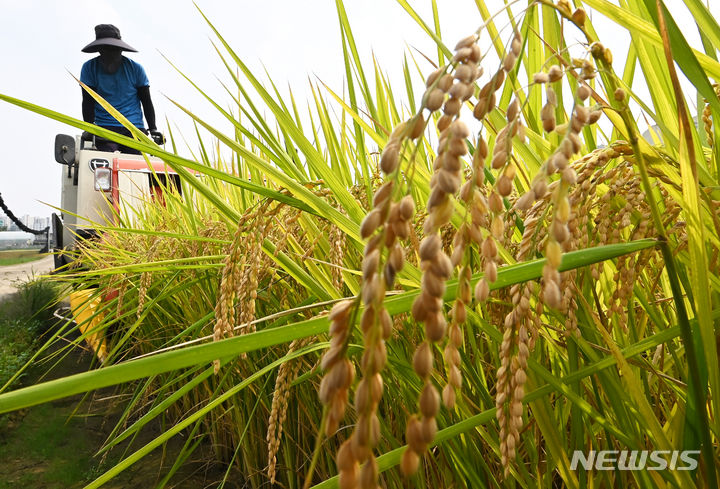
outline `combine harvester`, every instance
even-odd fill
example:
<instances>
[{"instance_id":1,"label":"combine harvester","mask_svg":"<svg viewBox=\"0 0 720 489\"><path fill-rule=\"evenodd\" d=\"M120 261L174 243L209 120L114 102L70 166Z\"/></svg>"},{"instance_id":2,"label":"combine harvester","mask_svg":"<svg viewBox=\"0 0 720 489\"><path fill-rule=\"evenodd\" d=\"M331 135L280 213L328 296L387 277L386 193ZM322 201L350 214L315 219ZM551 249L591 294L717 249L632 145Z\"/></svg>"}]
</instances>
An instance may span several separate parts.
<instances>
[{"instance_id":1,"label":"combine harvester","mask_svg":"<svg viewBox=\"0 0 720 489\"><path fill-rule=\"evenodd\" d=\"M52 214L52 225L55 238L54 251L56 272L72 268L80 242L98 238L101 231L97 229L99 225L108 224L122 225L118 218L124 211L138 209L148 201L164 202L164 192L171 188L181 192L179 175L160 159L116 152L112 153L97 150L97 143L101 138L86 133L77 137L61 134L56 135L54 151L56 161L64 166L61 178L61 204L62 214ZM99 296L91 289L71 292L70 297L70 307L56 310L56 316L65 320L78 322L80 331L89 345L101 361L106 360L107 350L104 335L96 329L102 319L102 314L96 314L103 301L112 300L117 292ZM133 212L123 213L131 218Z\"/></svg>"}]
</instances>

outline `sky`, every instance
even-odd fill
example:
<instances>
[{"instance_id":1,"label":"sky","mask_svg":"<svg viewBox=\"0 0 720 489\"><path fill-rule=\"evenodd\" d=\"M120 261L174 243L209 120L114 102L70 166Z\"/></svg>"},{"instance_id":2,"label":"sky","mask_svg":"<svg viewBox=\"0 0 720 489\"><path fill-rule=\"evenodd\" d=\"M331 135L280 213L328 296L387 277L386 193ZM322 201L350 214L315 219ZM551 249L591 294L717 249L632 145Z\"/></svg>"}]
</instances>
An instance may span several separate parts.
<instances>
[{"instance_id":1,"label":"sky","mask_svg":"<svg viewBox=\"0 0 720 489\"><path fill-rule=\"evenodd\" d=\"M172 68L166 57L225 107L231 101L217 78L227 82L226 72L211 43L212 32L192 2L188 0L65 0L61 2L42 0L0 0L3 26L0 30L0 92L81 119L81 90L72 76L79 77L81 65L93 56L80 50L94 39L94 25L110 22L118 27L124 40L140 52L126 54L143 65L148 75L159 127L166 133L166 117L175 131L181 131L193 149L193 128L186 117L166 97L177 100L194 112L225 128L208 103ZM197 0L197 4L239 55L257 74L266 69L279 87L292 86L297 99L304 100L308 97L308 78L321 80L338 92L342 92L344 71L335 0ZM59 133L77 135L79 130L0 101L0 145L4 157L0 161L0 192L9 208L17 215L48 216L60 202L60 183L62 168L53 158L54 136ZM392 80L402 83L400 67L405 53L412 47L433 55L435 46L395 0L344 0L362 59L370 63L373 53ZM442 31L448 45L472 32L482 23L473 0L441 0L439 4ZM607 44L620 56L629 39L624 32L617 32ZM424 19L431 21L431 0L408 0ZM491 11L502 8L501 0L487 0ZM671 9L681 0L668 0ZM182 146L179 153L187 155L190 151Z\"/></svg>"}]
</instances>

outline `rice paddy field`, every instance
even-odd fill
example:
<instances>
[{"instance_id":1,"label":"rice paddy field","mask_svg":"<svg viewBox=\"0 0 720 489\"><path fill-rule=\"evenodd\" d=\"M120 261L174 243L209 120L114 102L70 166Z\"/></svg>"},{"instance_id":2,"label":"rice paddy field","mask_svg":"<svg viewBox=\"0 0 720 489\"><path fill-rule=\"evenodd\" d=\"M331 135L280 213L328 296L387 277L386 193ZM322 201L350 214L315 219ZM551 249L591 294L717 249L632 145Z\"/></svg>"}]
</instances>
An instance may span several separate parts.
<instances>
[{"instance_id":1,"label":"rice paddy field","mask_svg":"<svg viewBox=\"0 0 720 489\"><path fill-rule=\"evenodd\" d=\"M342 0L336 2L345 59L345 88L339 92L313 81L311 100L299 100L247 66L216 29L214 42L227 70L227 100L206 99L233 128L224 132L175 102L210 138L199 140L194 159L157 146L137 130L133 140L3 94L3 100L162 158L182 178L182 193L168 189L163 202L120 211L116 224L100 226L101 238L82 244L78 264L57 277L68 286L101 299L78 342L91 334L103 337L104 355L86 372L0 393L0 412L9 412L110 386L121 387L124 411L98 454L118 461L85 486L99 488L173 440L185 441L159 488L199 450L208 446L225 471L215 487L352 488L717 487L720 462L720 335L720 129L717 125L720 27L702 1L668 2L645 0L529 1L498 10L498 2L477 1L477 31L438 33L439 18L420 19L409 2L397 1L437 45L435 53L408 52L401 79L388 79L380 67L363 65ZM681 9L692 17L702 42L690 45L674 16ZM625 53L614 53L603 44L620 29L633 40ZM596 30L591 12L607 16L612 26ZM164 429L150 437L139 435L158 419ZM73 326L67 325L49 343L62 342ZM135 438L142 440L119 453L113 448Z\"/></svg>"}]
</instances>

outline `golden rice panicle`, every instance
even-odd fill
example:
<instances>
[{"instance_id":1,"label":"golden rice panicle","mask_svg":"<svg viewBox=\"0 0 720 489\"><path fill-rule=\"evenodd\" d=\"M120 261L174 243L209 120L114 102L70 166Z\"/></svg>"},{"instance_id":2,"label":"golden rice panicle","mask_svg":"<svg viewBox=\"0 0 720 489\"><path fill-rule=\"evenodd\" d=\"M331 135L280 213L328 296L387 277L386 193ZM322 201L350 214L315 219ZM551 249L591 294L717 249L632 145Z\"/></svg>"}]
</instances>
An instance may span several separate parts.
<instances>
[{"instance_id":1,"label":"golden rice panicle","mask_svg":"<svg viewBox=\"0 0 720 489\"><path fill-rule=\"evenodd\" d=\"M476 119L483 122L487 114L495 108L497 102L496 91L502 86L507 74L514 69L522 48L522 37L518 31L514 31L513 37L511 41L510 48L506 53L501 63L501 67L481 89L478 95L478 99L474 107L473 114Z\"/></svg>"},{"instance_id":2,"label":"golden rice panicle","mask_svg":"<svg viewBox=\"0 0 720 489\"><path fill-rule=\"evenodd\" d=\"M301 210L290 208L288 212L283 217L282 224L278 215L276 228L278 231L278 238L275 243L276 247L274 254L277 256L286 250L288 241L287 237L291 235L298 236L302 235L302 232L298 224L301 214Z\"/></svg>"},{"instance_id":3,"label":"golden rice panicle","mask_svg":"<svg viewBox=\"0 0 720 489\"><path fill-rule=\"evenodd\" d=\"M599 198L596 204L598 211L595 219L596 233L603 244L648 237L649 211L640 183L640 179L629 162L624 161L603 175L598 176L597 180L607 185L609 190ZM616 286L612 292L605 299L608 317L612 319L612 324L619 325L625 332L627 328L627 299L632 296L640 256L630 256L618 257L612 279ZM611 200L612 195L622 195L626 204L618 208ZM599 277L599 268L593 268L593 277Z\"/></svg>"},{"instance_id":4,"label":"golden rice panicle","mask_svg":"<svg viewBox=\"0 0 720 489\"><path fill-rule=\"evenodd\" d=\"M425 122L421 115L416 115L394 129L381 156L380 167L387 177L385 183L378 188L373 197L372 208L363 221L360 228L361 237L367 240L362 261L362 285L360 297L364 307L360 322L363 338L364 350L360 364L362 377L355 390L354 403L358 418L351 437L340 447L336 458L340 479L340 487L356 487L360 489L375 489L378 484L378 468L373 452L380 438L380 422L377 411L383 392L383 380L382 373L387 357L385 342L392 333L392 318L384 306L385 291L393 287L397 275L401 270L405 262L404 249L399 241L409 238L415 210L414 201L408 194L397 201L392 200L401 166L400 150L405 139L418 139L423 131ZM329 413L328 422L335 421Z\"/></svg>"},{"instance_id":5,"label":"golden rice panicle","mask_svg":"<svg viewBox=\"0 0 720 489\"><path fill-rule=\"evenodd\" d=\"M504 469L504 476L508 478L511 462L515 459L520 441L520 429L522 425L524 386L527 380L526 372L529 355L529 344L528 327L533 281L514 285L510 291L513 309L505 318L503 326L503 338L500 349L501 364L497 373L496 396L496 415L500 428L499 436L500 440L501 463Z\"/></svg>"},{"instance_id":6,"label":"golden rice panicle","mask_svg":"<svg viewBox=\"0 0 720 489\"><path fill-rule=\"evenodd\" d=\"M629 144L621 141L612 144L605 148L597 149L577 161L573 165L577 171L577 185L571 189L570 199L572 212L572 218L569 224L572 240L566 251L580 247L587 247L599 244L606 244L614 219L614 213L606 203L610 196L606 197L598 195L598 187L607 183L610 187L618 174L617 167L607 171L606 167L610 161L623 155L632 154L632 150ZM589 268L593 279L598 280L600 267L595 264ZM587 233L588 226L594 226L594 232Z\"/></svg>"},{"instance_id":7,"label":"golden rice panicle","mask_svg":"<svg viewBox=\"0 0 720 489\"><path fill-rule=\"evenodd\" d=\"M277 472L276 474L277 455L279 448L282 435L284 421L286 419L291 383L297 376L301 362L297 359L284 362L279 368L272 400L271 411L268 422L268 428L266 439L268 446L268 476L271 484L275 484ZM288 355L312 342L311 338L303 338L305 339L294 340L290 345L288 349Z\"/></svg>"},{"instance_id":8,"label":"golden rice panicle","mask_svg":"<svg viewBox=\"0 0 720 489\"><path fill-rule=\"evenodd\" d=\"M524 138L521 134L523 127L520 118L520 108L519 99L515 97L506 110L507 125L498 131L492 153L490 168L497 171L497 177L488 200L491 221L490 228L490 235L486 237L480 248L481 253L484 263L484 272L483 277L476 287L475 295L479 301L483 301L487 296L488 286L497 280L498 253L496 241L502 241L505 231L505 208L503 199L509 197L513 189L513 183L516 173L516 168L512 160L512 139L517 136Z\"/></svg>"},{"instance_id":9,"label":"golden rice panicle","mask_svg":"<svg viewBox=\"0 0 720 489\"><path fill-rule=\"evenodd\" d=\"M703 128L705 132L707 143L708 141L708 146L712 148L714 145L714 135L712 117L712 111L709 103L705 98L704 105L702 116Z\"/></svg>"},{"instance_id":10,"label":"golden rice panicle","mask_svg":"<svg viewBox=\"0 0 720 489\"><path fill-rule=\"evenodd\" d=\"M452 320L448 329L448 336L444 352L444 357L447 370L447 382L442 392L442 400L446 408L450 409L454 408L457 396L457 391L462 387L462 374L460 368L461 364L460 349L463 343L463 332L461 326L465 323L467 313L466 308L472 298L471 285L470 281L471 277L471 270L469 266L465 264L460 271L458 277L458 293L452 309Z\"/></svg>"},{"instance_id":11,"label":"golden rice panicle","mask_svg":"<svg viewBox=\"0 0 720 489\"><path fill-rule=\"evenodd\" d=\"M583 103L590 95L589 91L582 90L582 85L576 92L575 104L563 138L558 148L544 164L544 175L560 173L560 182L554 189L552 196L553 210L552 221L546 244L545 254L547 261L543 269L543 299L545 304L555 309L561 308L563 301L563 295L560 288L561 282L558 270L560 266L563 252L569 247L570 231L568 224L570 220L572 211L568 193L571 188L577 183L577 174L573 166L569 164L570 158L581 150L582 144L580 137L580 133L589 120L589 110ZM584 79L588 79L596 73L583 62L582 68L584 75Z\"/></svg>"},{"instance_id":12,"label":"golden rice panicle","mask_svg":"<svg viewBox=\"0 0 720 489\"><path fill-rule=\"evenodd\" d=\"M714 132L713 127L712 112L710 104L708 100L704 98L704 105L701 118L702 120L708 146L712 148L714 145ZM713 87L717 96L720 97L720 84L714 82Z\"/></svg>"},{"instance_id":13,"label":"golden rice panicle","mask_svg":"<svg viewBox=\"0 0 720 489\"><path fill-rule=\"evenodd\" d=\"M547 132L552 132L556 126L556 121L555 112L557 104L557 98L553 88L549 84L546 88L546 101L541 110L540 116L543 128ZM546 75L544 79L549 81L549 76Z\"/></svg>"},{"instance_id":14,"label":"golden rice panicle","mask_svg":"<svg viewBox=\"0 0 720 489\"><path fill-rule=\"evenodd\" d=\"M458 266L465 255L467 246L473 243L479 247L483 241L482 230L489 226L488 217L489 212L487 199L484 194L485 186L485 168L484 163L488 155L488 146L481 134L478 134L475 146L470 177L461 188L459 194L460 199L465 203L470 218L469 222L464 222L458 229L453 240L453 251L451 259L454 266Z\"/></svg>"},{"instance_id":15,"label":"golden rice panicle","mask_svg":"<svg viewBox=\"0 0 720 489\"><path fill-rule=\"evenodd\" d=\"M490 163L490 168L499 172L488 201L481 191L484 187L485 160L488 155L488 148L483 136L479 134L473 159L471 176L460 191L460 198L469 208L470 222L463 223L454 235L451 262L456 267L462 262L468 244L473 242L479 247L485 264L484 277L476 286L475 295L480 302L487 299L491 283L497 279L497 246L494 239L500 239L504 232L504 206L501 198L511 195L516 170L510 161L512 150L512 138L516 136L524 140L525 129L520 118L521 112L519 100L515 97L506 110L507 125L497 133ZM448 382L443 390L442 399L446 407L451 408L455 405L457 390L462 384L459 349L463 336L460 326L465 320L467 303L471 300L470 269L465 265L460 271L458 286L459 293L453 306L448 338L444 352L445 361L448 371ZM508 51L503 59L501 68L481 90L474 111L474 116L482 121L495 104L495 93L505 80L505 74L513 70L522 47L522 37L515 31ZM482 229L486 228L489 215L491 235L484 238Z\"/></svg>"},{"instance_id":16,"label":"golden rice panicle","mask_svg":"<svg viewBox=\"0 0 720 489\"><path fill-rule=\"evenodd\" d=\"M422 135L426 125L426 121L421 112L411 117L409 120L399 123L392 132L381 154L380 161L380 168L385 175L389 177L386 183L390 183L395 179L396 173L399 169L401 161L401 152L402 146L405 140L416 140ZM361 228L361 234L364 240L369 236L382 224L378 221L377 226L373 227L368 223L366 228ZM392 192L385 194L381 194L382 200L378 200L377 195L374 199L373 205L374 209L379 209L385 198L391 196ZM425 98L422 106L427 107ZM373 223L378 219L373 216Z\"/></svg>"},{"instance_id":17,"label":"golden rice panicle","mask_svg":"<svg viewBox=\"0 0 720 489\"><path fill-rule=\"evenodd\" d=\"M336 304L331 310L328 317L330 321L330 347L322 357L321 366L325 373L320 385L319 394L320 400L326 406L325 435L330 436L339 428L339 424L344 416L349 397L348 393L354 379L355 371L353 364L347 359L346 355L350 332L353 301L346 300ZM336 456L336 461L341 483L340 487L357 487L357 475L359 468L358 460L349 450L349 439L341 447Z\"/></svg>"},{"instance_id":18,"label":"golden rice panicle","mask_svg":"<svg viewBox=\"0 0 720 489\"><path fill-rule=\"evenodd\" d=\"M347 300L336 304L331 310L328 317L330 321L330 347L322 357L321 366L325 373L320 385L319 392L320 401L328 407L328 417L326 423L326 433L329 437L337 430L344 415L348 400L348 391L354 378L355 371L353 365L346 357L347 345L349 340L351 312L354 302Z\"/></svg>"},{"instance_id":19,"label":"golden rice panicle","mask_svg":"<svg viewBox=\"0 0 720 489\"><path fill-rule=\"evenodd\" d=\"M127 277L123 274L118 275L117 287L118 293L116 307L116 314L118 318L122 317L123 313L125 294L128 288L128 282Z\"/></svg>"},{"instance_id":20,"label":"golden rice panicle","mask_svg":"<svg viewBox=\"0 0 720 489\"><path fill-rule=\"evenodd\" d=\"M428 79L428 87L436 86L448 93L449 97L443 104L443 115L437 120L437 128L440 134L437 155L433 165L434 172L430 182L430 193L427 203L427 217L424 223L424 238L419 246L420 266L422 272L421 293L412 306L412 315L416 321L425 325L425 340L417 347L413 359L413 369L423 381L419 402L419 414L411 417L406 428L406 437L409 447L403 455L401 470L406 476L414 473L418 468L420 458L434 437L437 430L436 418L440 403L440 394L431 381L431 374L433 370L433 345L446 337L447 323L443 309L443 298L446 282L452 275L463 254L463 244L458 242L456 236L453 260L444 252L439 230L450 222L454 211L453 197L458 191L462 183L463 156L468 152L466 140L470 134L466 124L459 119L463 104L474 94L474 82L482 75L482 69L478 66L481 56L477 35L471 35L457 43L453 60L454 70L450 80L444 72L434 72ZM454 406L455 388L460 386L458 346L462 343L462 333L457 320L464 319L464 303L457 302L455 308L452 331L454 336L446 351L453 362L451 385L446 391L446 404ZM449 80L445 85L441 87L443 80ZM426 92L426 100L431 95Z\"/></svg>"},{"instance_id":21,"label":"golden rice panicle","mask_svg":"<svg viewBox=\"0 0 720 489\"><path fill-rule=\"evenodd\" d=\"M443 113L437 122L437 130L442 133L459 114L464 103L474 95L474 83L482 74L482 69L479 65L481 58L480 48L477 44L478 36L474 34L465 38L458 43L455 50L455 54L451 60L450 70L446 67L438 69L429 76L426 81L427 89L423 98L423 107L428 109L432 113L442 108Z\"/></svg>"},{"instance_id":22,"label":"golden rice panicle","mask_svg":"<svg viewBox=\"0 0 720 489\"><path fill-rule=\"evenodd\" d=\"M430 380L433 369L433 345L444 338L447 325L443 309L443 297L445 290L445 283L452 273L452 265L449 258L442 249L440 236L437 231L426 236L420 245L421 268L423 272L420 295L413 304L412 313L416 321L425 324L425 340L418 346L413 357L413 369L423 382L419 403L421 415L410 419L406 432L406 439L410 447L404 457L407 461L400 465L406 475L411 474L406 469L416 470L420 457L434 437L437 427L435 418L439 409L440 398L436 388Z\"/></svg>"},{"instance_id":23,"label":"golden rice panicle","mask_svg":"<svg viewBox=\"0 0 720 489\"><path fill-rule=\"evenodd\" d=\"M573 184L577 177L574 170L568 166L570 160L582 147L580 136L581 131L584 126L594 124L598 121L602 114L602 108L597 107L591 108L582 104L592 96L592 90L586 82L596 76L596 71L591 61L585 60L573 60L573 66L580 71L577 77L580 81L575 92L575 102L570 120L566 123L561 125L556 125L555 112L558 105L557 95L550 84L561 81L564 75L563 69L556 65L551 66L547 73L540 72L533 75L533 83L545 86L547 100L541 111L541 119L544 129L548 132L556 131L564 136L560 144L545 162L533 180L528 191L515 201L515 208L522 211L528 210L536 200L544 198L548 190L548 178L555 173L560 173L563 181ZM552 300L555 295L550 291Z\"/></svg>"},{"instance_id":24,"label":"golden rice panicle","mask_svg":"<svg viewBox=\"0 0 720 489\"><path fill-rule=\"evenodd\" d=\"M143 311L147 296L147 292L152 283L152 273L148 271L143 271L140 276L140 281L138 289L138 303L136 312L136 316L139 320ZM151 263L158 252L158 248L160 243L159 238L153 237L150 245L146 251L146 262Z\"/></svg>"},{"instance_id":25,"label":"golden rice panicle","mask_svg":"<svg viewBox=\"0 0 720 489\"><path fill-rule=\"evenodd\" d=\"M144 272L140 274L140 285L138 288L138 306L135 312L135 316L139 319L145 309L145 302L147 299L147 293L148 289L152 283L152 274L149 272Z\"/></svg>"},{"instance_id":26,"label":"golden rice panicle","mask_svg":"<svg viewBox=\"0 0 720 489\"><path fill-rule=\"evenodd\" d=\"M566 335L580 336L580 330L578 329L577 308L577 302L575 298L577 271L573 269L562 273L561 278L562 287L561 292L562 296L560 310L564 311L566 318L564 325ZM567 224L569 232L569 237L563 245L563 252L569 252L578 249L587 225L587 220L586 216L581 216L580 211L580 192L570 192L569 199L571 211L569 220Z\"/></svg>"},{"instance_id":27,"label":"golden rice panicle","mask_svg":"<svg viewBox=\"0 0 720 489\"><path fill-rule=\"evenodd\" d=\"M344 290L344 282L342 272L344 266L344 262L346 242L346 235L340 227L331 223L331 228L328 234L329 250L328 260L331 265L331 274L332 282L337 291L342 294ZM342 213L345 213L341 206L338 210Z\"/></svg>"},{"instance_id":28,"label":"golden rice panicle","mask_svg":"<svg viewBox=\"0 0 720 489\"><path fill-rule=\"evenodd\" d=\"M501 362L497 374L496 397L497 418L500 426L500 441L501 461L506 478L517 455L520 442L520 432L522 425L524 386L527 379L527 362L538 328L543 304L540 300L532 307L535 285L532 281L510 287L511 310L503 319L503 339L500 349ZM593 183L600 181L593 170L605 164L609 158L619 155L616 148L604 148L582 158L573 165L578 185L567 188L568 210L554 209L562 218L567 212L569 237L565 241L561 253L575 246L581 236L580 230L588 225L589 209L581 207L581 199L594 194ZM542 240L544 228L539 225L544 211L549 204L557 202L558 189L571 183L562 177L548 186L552 196L546 196L534 203L526 212L524 220L524 231L515 257L518 262L529 259L535 251L538 242ZM567 325L568 333L576 333L575 305L571 286L574 276L570 273L563 278L564 287L560 292L561 307L568 315ZM551 222L546 239L549 243L557 232Z\"/></svg>"},{"instance_id":29,"label":"golden rice panicle","mask_svg":"<svg viewBox=\"0 0 720 489\"><path fill-rule=\"evenodd\" d=\"M259 280L258 275L263 260L262 245L265 235L266 228L263 221L258 218L254 231L250 233L246 241L246 253L244 259L244 265L240 279L237 283L236 288L236 294L241 305L238 321L242 332L253 332L255 329L254 325L258 285Z\"/></svg>"},{"instance_id":30,"label":"golden rice panicle","mask_svg":"<svg viewBox=\"0 0 720 489\"><path fill-rule=\"evenodd\" d=\"M234 326L233 302L234 298L233 269L228 263L229 259L227 257L225 265L222 271L220 285L218 294L219 296L215 309L215 316L216 320L213 330L213 337L214 341L218 341L224 338L227 333L231 334Z\"/></svg>"},{"instance_id":31,"label":"golden rice panicle","mask_svg":"<svg viewBox=\"0 0 720 489\"><path fill-rule=\"evenodd\" d=\"M236 285L239 281L240 272L239 268L243 262L243 255L240 244L244 238L244 232L245 220L241 218L231 243L229 252L224 260L224 264L218 289L218 297L215 309L215 323L213 329L213 341L218 341L228 336L233 336L236 322L235 310L234 306L236 294ZM219 373L220 363L219 359L213 362L215 374Z\"/></svg>"},{"instance_id":32,"label":"golden rice panicle","mask_svg":"<svg viewBox=\"0 0 720 489\"><path fill-rule=\"evenodd\" d=\"M496 415L500 428L500 443L501 461L504 471L504 476L508 477L511 464L515 458L520 441L520 429L522 425L524 386L526 382L527 363L533 340L537 334L535 323L540 316L531 306L531 299L534 294L535 282L529 281L511 287L510 292L511 309L502 322L503 337L499 355L501 362L497 372L496 397ZM515 257L518 262L524 261L530 258L536 249L535 241L539 231L538 226L544 203L539 201L527 214L524 220L524 232Z\"/></svg>"},{"instance_id":33,"label":"golden rice panicle","mask_svg":"<svg viewBox=\"0 0 720 489\"><path fill-rule=\"evenodd\" d=\"M569 236L569 232L567 228L567 221L564 217L569 216L569 201L559 185L553 197L555 211L547 241L545 250L546 262L543 269L543 295L544 303L552 308L558 309L561 304L560 277L558 270L561 263L563 251L562 247L563 243Z\"/></svg>"},{"instance_id":34,"label":"golden rice panicle","mask_svg":"<svg viewBox=\"0 0 720 489\"><path fill-rule=\"evenodd\" d=\"M499 172L487 202L479 191L472 189L475 185L482 187L484 180L484 161L487 154L487 145L480 135L473 161L473 182L463 189L460 196L469 204L472 222L468 229L468 235L479 245L484 264L484 276L476 285L474 293L476 300L483 303L489 295L490 285L497 279L497 246L492 239L500 239L504 233L504 207L503 198L509 196L512 191L516 169L511 162L512 140L515 135L524 140L525 129L520 118L521 112L519 101L515 96L506 110L507 124L497 132L490 162L490 168ZM480 91L473 115L482 122L490 110L494 108L496 101L495 91L501 87L506 75L514 68L522 48L522 37L515 31L508 51L503 59L501 68ZM491 235L483 238L478 226L489 213Z\"/></svg>"},{"instance_id":35,"label":"golden rice panicle","mask_svg":"<svg viewBox=\"0 0 720 489\"><path fill-rule=\"evenodd\" d=\"M403 138L399 137L398 128L405 129L407 123L402 123L393 133L382 151L380 159L380 169L386 174L392 174L397 170L400 164L400 152ZM379 214L378 217L367 223L363 222L364 227L361 226L361 236L365 239L370 236L380 224Z\"/></svg>"},{"instance_id":36,"label":"golden rice panicle","mask_svg":"<svg viewBox=\"0 0 720 489\"><path fill-rule=\"evenodd\" d=\"M485 241L483 231L489 227L490 211L490 205L484 193L485 189L485 161L488 156L488 145L480 133L477 140L473 157L471 177L464 185L460 192L460 198L466 205L469 211L469 222L463 223L458 230L453 241L454 247L452 257L453 264L457 265L462 261L467 246L474 243L482 252L482 245ZM489 288L487 280L483 279L478 284L475 290L475 296L480 303L487 299Z\"/></svg>"},{"instance_id":37,"label":"golden rice panicle","mask_svg":"<svg viewBox=\"0 0 720 489\"><path fill-rule=\"evenodd\" d=\"M262 202L258 208L243 215L239 222L229 254L226 258L220 285L220 300L216 308L216 317L220 318L214 331L214 338L221 339L226 336L233 336L236 329L243 333L255 331L254 325L258 287L261 270L270 270L269 259L262 251L262 244L272 226L272 222L284 205L273 205L273 201L268 199ZM219 368L217 360L214 367ZM245 358L247 354L242 354L241 358Z\"/></svg>"},{"instance_id":38,"label":"golden rice panicle","mask_svg":"<svg viewBox=\"0 0 720 489\"><path fill-rule=\"evenodd\" d=\"M482 234L481 230L487 227L488 204L484 196L479 189L484 189L484 161L488 154L487 144L480 134L475 146L470 177L463 185L459 192L459 197L466 205L469 210L469 222L463 222L454 235L452 244L453 249L450 259L453 268L460 265L466 254L467 247L474 242L479 246L482 240ZM448 340L445 347L444 354L447 370L448 380L442 391L443 404L451 410L455 405L458 391L462 384L462 375L460 369L460 355L459 350L463 342L463 333L461 328L466 318L466 308L472 299L472 291L470 281L471 271L469 266L465 265L461 268L458 278L458 293L452 308L452 319L448 332ZM409 454L405 456L414 460L413 456Z\"/></svg>"},{"instance_id":39,"label":"golden rice panicle","mask_svg":"<svg viewBox=\"0 0 720 489\"><path fill-rule=\"evenodd\" d=\"M640 180L629 161L622 161L608 169L609 161L633 153L628 143L620 142L595 151L581 159L582 166L578 166L578 184L571 194L571 201L573 208L578 207L576 214L579 228L585 229L589 226L593 227L592 239L589 235L583 245L588 246L638 239L651 236L652 228L649 224L649 208L640 185ZM602 299L607 307L606 316L611 320L610 324L626 329L627 309L623 306L632 294L633 287L641 266L649 258L645 253L638 256L624 256L617 259L614 272L611 279L616 286ZM576 322L573 316L577 306L573 300L568 300L568 287L565 287L562 309L567 309L569 327ZM601 279L601 269L610 272L610 266L597 264L591 267L590 272L594 280ZM612 195L622 195L627 205L617 206L612 199ZM675 218L673 212L666 208L666 214L672 223ZM575 238L575 231L571 225L571 236L579 243L579 237ZM572 281L573 272L566 272ZM598 191L598 187L607 187L602 192Z\"/></svg>"}]
</instances>

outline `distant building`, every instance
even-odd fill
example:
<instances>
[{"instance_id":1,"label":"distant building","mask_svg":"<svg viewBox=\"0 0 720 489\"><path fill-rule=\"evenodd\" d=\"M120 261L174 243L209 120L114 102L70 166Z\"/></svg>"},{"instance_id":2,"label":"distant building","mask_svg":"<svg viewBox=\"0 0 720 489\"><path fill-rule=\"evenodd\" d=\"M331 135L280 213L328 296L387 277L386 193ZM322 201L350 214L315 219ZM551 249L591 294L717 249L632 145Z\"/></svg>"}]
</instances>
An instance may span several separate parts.
<instances>
[{"instance_id":1,"label":"distant building","mask_svg":"<svg viewBox=\"0 0 720 489\"><path fill-rule=\"evenodd\" d=\"M42 230L50 226L50 218L48 217L37 217L37 216L32 218L32 225L28 227L37 230Z\"/></svg>"},{"instance_id":2,"label":"distant building","mask_svg":"<svg viewBox=\"0 0 720 489\"><path fill-rule=\"evenodd\" d=\"M49 217L31 216L27 214L18 219L21 223L29 228L36 230L42 230L51 225L51 218ZM8 231L20 231L19 226L3 213L0 213L0 229L4 228Z\"/></svg>"}]
</instances>

